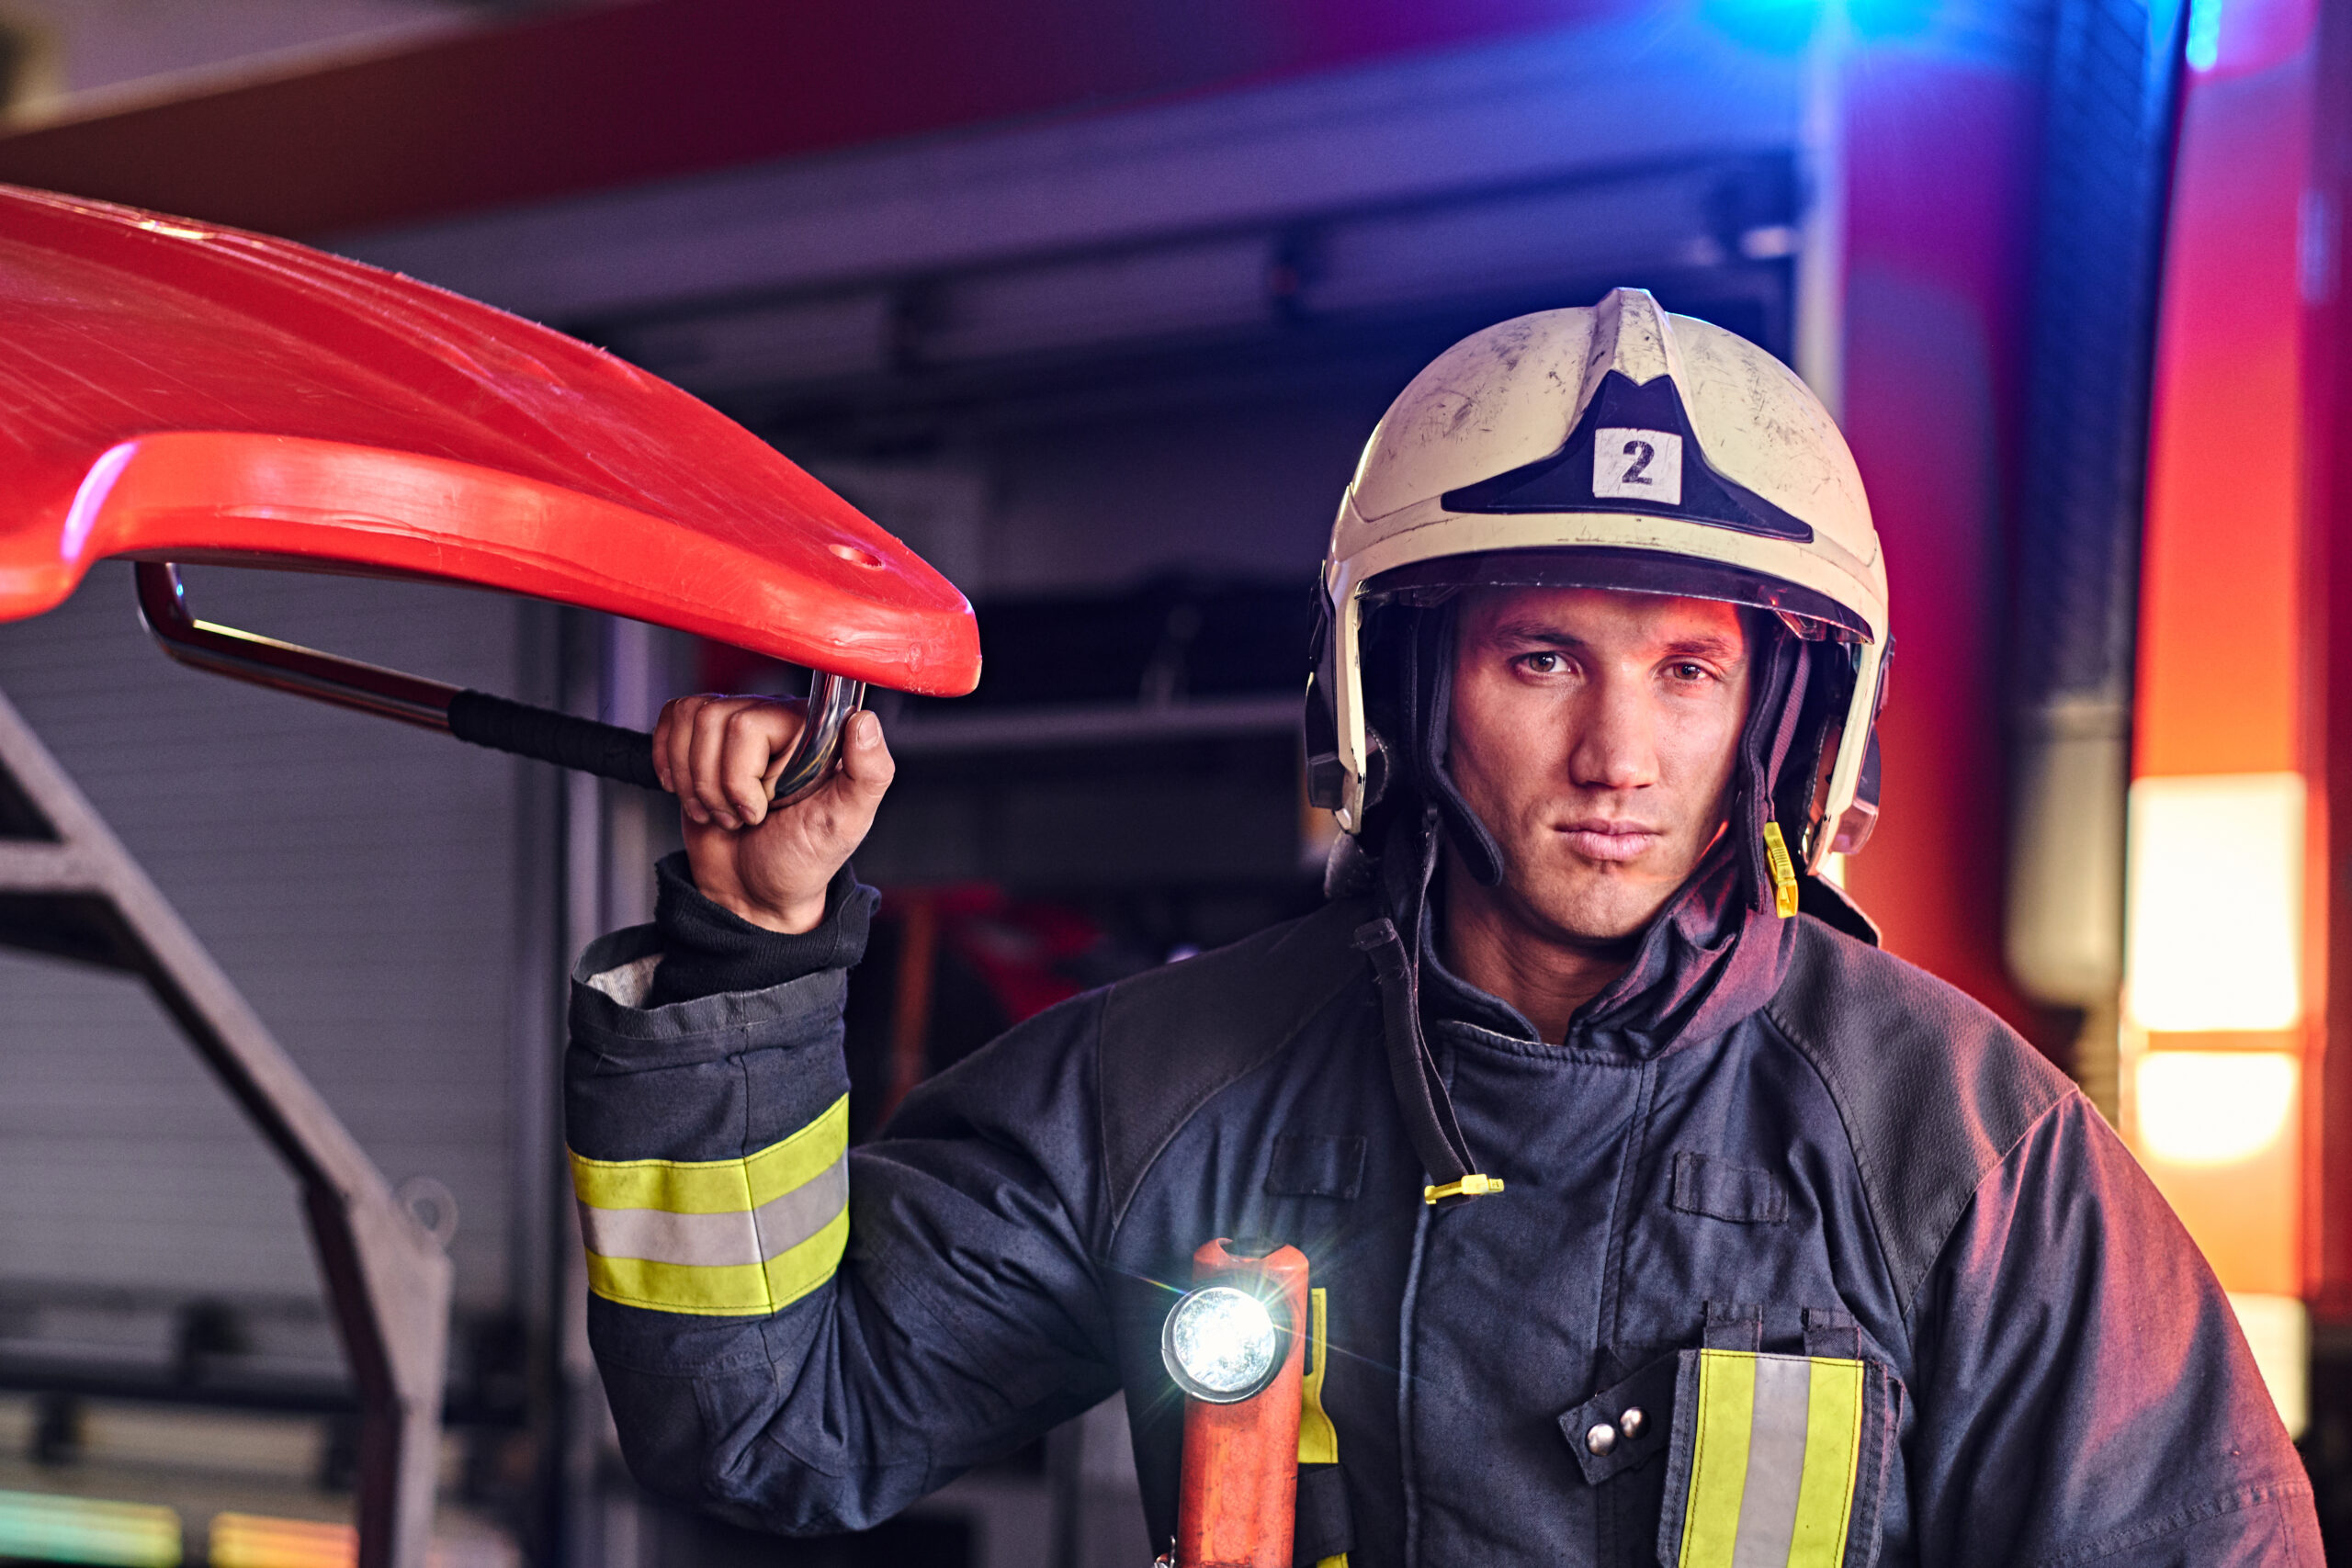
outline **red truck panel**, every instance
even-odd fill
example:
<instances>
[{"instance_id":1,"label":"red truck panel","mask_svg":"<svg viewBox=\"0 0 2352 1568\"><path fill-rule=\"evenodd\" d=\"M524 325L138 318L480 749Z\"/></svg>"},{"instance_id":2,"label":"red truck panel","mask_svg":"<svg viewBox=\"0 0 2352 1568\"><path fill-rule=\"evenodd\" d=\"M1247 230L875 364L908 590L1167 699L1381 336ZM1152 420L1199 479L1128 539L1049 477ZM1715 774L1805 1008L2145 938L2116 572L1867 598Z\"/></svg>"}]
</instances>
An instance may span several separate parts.
<instances>
[{"instance_id":1,"label":"red truck panel","mask_svg":"<svg viewBox=\"0 0 2352 1568\"><path fill-rule=\"evenodd\" d=\"M963 595L909 549L755 436L686 393L566 336L426 286L285 242L115 207L0 186L0 615L3 620L38 615L67 597L94 560L112 556L315 567L458 581L650 621L891 688L943 696L969 692L979 675L977 626Z\"/></svg>"}]
</instances>

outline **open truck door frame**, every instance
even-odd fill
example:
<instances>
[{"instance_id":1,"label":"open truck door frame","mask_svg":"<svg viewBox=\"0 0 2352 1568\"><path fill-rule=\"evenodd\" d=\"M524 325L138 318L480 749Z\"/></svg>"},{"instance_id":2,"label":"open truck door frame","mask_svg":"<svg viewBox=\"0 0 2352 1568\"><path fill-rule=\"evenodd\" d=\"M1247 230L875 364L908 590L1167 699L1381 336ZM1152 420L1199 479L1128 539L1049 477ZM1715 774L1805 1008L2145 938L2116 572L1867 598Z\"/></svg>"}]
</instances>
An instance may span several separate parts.
<instances>
[{"instance_id":1,"label":"open truck door frame","mask_svg":"<svg viewBox=\"0 0 2352 1568\"><path fill-rule=\"evenodd\" d=\"M282 241L102 204L0 186L0 621L54 608L101 558L135 558L142 614L167 653L194 666L652 788L650 738L195 619L175 563L202 562L455 581L649 621L808 666L814 719L779 784L780 798L820 782L867 682L934 696L968 693L980 671L977 626L963 595L903 546L766 445L695 399L579 342L440 290ZM12 706L0 697L0 944L140 975L295 1176L363 1408L357 1514L361 1568L424 1568L430 1537L451 1280L449 1260Z\"/></svg>"}]
</instances>

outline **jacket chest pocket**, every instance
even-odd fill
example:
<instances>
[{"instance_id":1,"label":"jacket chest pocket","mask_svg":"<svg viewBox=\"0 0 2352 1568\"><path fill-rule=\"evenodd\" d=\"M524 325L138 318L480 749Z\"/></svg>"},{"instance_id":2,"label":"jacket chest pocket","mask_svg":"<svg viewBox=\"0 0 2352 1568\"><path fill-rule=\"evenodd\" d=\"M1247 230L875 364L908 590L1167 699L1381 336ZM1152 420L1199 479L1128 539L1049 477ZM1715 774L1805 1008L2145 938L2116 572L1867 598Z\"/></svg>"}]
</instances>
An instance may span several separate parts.
<instances>
[{"instance_id":1,"label":"jacket chest pocket","mask_svg":"<svg viewBox=\"0 0 2352 1568\"><path fill-rule=\"evenodd\" d=\"M1884 1366L1848 1356L1782 1355L1707 1348L1679 1352L1657 1554L1663 1568L1870 1568L1878 1554L1880 1508L1887 1479L1898 1392Z\"/></svg>"}]
</instances>

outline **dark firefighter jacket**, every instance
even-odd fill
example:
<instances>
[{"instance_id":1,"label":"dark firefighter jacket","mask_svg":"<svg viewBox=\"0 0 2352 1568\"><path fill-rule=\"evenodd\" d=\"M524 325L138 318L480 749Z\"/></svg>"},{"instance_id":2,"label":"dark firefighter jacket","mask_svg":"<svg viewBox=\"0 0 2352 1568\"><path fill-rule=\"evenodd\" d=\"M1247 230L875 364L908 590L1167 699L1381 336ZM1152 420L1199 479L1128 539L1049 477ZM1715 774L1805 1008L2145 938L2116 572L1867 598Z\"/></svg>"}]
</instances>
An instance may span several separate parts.
<instances>
[{"instance_id":1,"label":"dark firefighter jacket","mask_svg":"<svg viewBox=\"0 0 2352 1568\"><path fill-rule=\"evenodd\" d=\"M591 1332L628 1462L649 1487L747 1522L794 1534L863 1528L1124 1388L1155 1550L1174 1529L1182 1409L1159 1359L1160 1326L1201 1242L1247 1234L1298 1244L1327 1304L1320 1393L1338 1465L1304 1472L1298 1560L1387 1564L2216 1564L2321 1562L2309 1488L2221 1292L2181 1227L2097 1112L2024 1043L1961 993L1814 919L1736 908L1723 878L1696 878L1647 932L1632 969L1549 1046L1515 1011L1423 961L1423 1019L1467 1141L1505 1190L1432 1209L1390 1085L1372 970L1351 936L1375 910L1358 899L1051 1009L922 1088L876 1142L844 1153L841 1006L871 898L844 874L816 937L764 937L702 901L670 863L660 921L603 939L579 964L568 1072L568 1133L590 1255Z\"/></svg>"}]
</instances>

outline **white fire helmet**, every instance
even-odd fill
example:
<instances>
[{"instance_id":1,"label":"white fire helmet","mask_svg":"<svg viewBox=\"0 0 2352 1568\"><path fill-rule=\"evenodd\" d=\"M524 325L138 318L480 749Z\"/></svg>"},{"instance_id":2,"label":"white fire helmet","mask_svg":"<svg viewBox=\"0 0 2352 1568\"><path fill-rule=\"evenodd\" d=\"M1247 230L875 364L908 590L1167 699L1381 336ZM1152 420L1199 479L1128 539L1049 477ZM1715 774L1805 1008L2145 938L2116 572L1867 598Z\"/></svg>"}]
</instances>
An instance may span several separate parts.
<instances>
[{"instance_id":1,"label":"white fire helmet","mask_svg":"<svg viewBox=\"0 0 2352 1568\"><path fill-rule=\"evenodd\" d=\"M1594 307L1538 311L1476 333L1430 363L1396 399L1371 436L1340 506L1322 574L1325 603L1306 711L1310 796L1351 833L1363 830L1377 743L1368 734L1360 653L1367 608L1387 598L1482 585L1585 586L1716 599L1774 612L1798 637L1826 643L1826 664L1847 692L1826 788L1816 787L1799 852L1807 868L1861 846L1877 816L1874 728L1889 648L1884 565L1857 466L1829 413L1797 376L1766 352L1724 328L1664 311L1645 290L1618 288Z\"/></svg>"}]
</instances>

